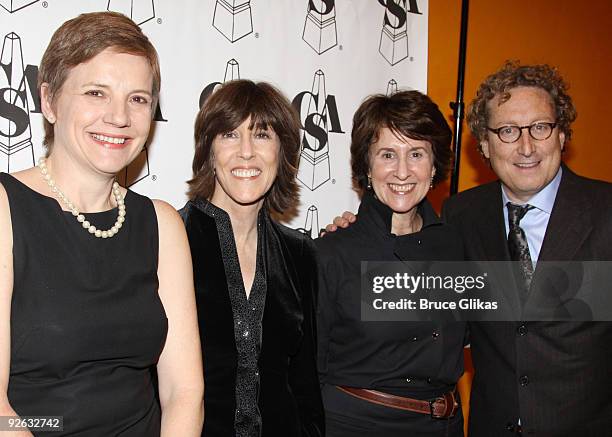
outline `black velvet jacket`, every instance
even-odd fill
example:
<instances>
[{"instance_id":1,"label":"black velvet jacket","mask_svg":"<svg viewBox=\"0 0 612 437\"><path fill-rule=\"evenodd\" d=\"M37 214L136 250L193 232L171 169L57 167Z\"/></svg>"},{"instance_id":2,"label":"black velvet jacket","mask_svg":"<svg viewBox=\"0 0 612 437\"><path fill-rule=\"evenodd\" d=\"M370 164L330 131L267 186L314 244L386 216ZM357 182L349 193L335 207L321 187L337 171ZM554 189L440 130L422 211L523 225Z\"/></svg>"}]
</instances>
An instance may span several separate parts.
<instances>
[{"instance_id":1,"label":"black velvet jacket","mask_svg":"<svg viewBox=\"0 0 612 437\"><path fill-rule=\"evenodd\" d=\"M260 388L258 404L262 419L262 436L324 436L324 418L316 367L315 299L317 278L314 245L308 237L272 221L265 212L260 230L267 287L262 326L262 342L259 360ZM233 315L215 220L203 212L207 201L189 201L180 212L185 224L192 255L198 316L204 363L205 391L205 420L203 434L207 437L228 437L234 435L235 391L237 360Z\"/></svg>"}]
</instances>

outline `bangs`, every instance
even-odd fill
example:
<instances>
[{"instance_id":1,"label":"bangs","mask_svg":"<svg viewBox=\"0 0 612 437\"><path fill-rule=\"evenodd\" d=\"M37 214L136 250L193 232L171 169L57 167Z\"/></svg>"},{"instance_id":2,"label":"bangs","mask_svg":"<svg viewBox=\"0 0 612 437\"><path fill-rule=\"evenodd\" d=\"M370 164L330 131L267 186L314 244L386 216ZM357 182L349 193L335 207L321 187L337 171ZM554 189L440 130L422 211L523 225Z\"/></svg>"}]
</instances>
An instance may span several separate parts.
<instances>
[{"instance_id":1,"label":"bangs","mask_svg":"<svg viewBox=\"0 0 612 437\"><path fill-rule=\"evenodd\" d=\"M273 126L277 123L277 119L270 113L266 112L260 113L253 112L249 114L250 118L250 123L248 127L249 130L266 131L271 130L276 131Z\"/></svg>"},{"instance_id":2,"label":"bangs","mask_svg":"<svg viewBox=\"0 0 612 437\"><path fill-rule=\"evenodd\" d=\"M245 110L244 118L241 123L250 117L249 130L261 130L266 131L270 129L278 133L280 132L279 126L283 122L279 117L283 114L282 109L271 97L268 93L258 87L254 86L249 88L245 96L243 96L242 106Z\"/></svg>"},{"instance_id":3,"label":"bangs","mask_svg":"<svg viewBox=\"0 0 612 437\"><path fill-rule=\"evenodd\" d=\"M248 82L237 84L230 94L226 92L222 102L215 102L215 92L210 99L210 105L217 111L213 110L210 118L214 120L213 125L216 125L213 129L215 136L231 130L234 130L247 120L250 119L248 130L267 130L271 129L277 132L279 126L282 122L279 118L279 109L277 104L269 95L254 84Z\"/></svg>"}]
</instances>

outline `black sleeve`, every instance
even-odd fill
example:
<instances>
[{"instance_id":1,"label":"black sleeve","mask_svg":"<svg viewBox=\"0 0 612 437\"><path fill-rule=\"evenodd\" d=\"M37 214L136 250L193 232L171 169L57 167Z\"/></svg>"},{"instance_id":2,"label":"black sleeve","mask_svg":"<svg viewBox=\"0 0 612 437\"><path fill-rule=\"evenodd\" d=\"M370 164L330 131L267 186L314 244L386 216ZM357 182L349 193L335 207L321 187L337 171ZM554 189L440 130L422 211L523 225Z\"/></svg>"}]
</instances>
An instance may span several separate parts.
<instances>
[{"instance_id":1,"label":"black sleeve","mask_svg":"<svg viewBox=\"0 0 612 437\"><path fill-rule=\"evenodd\" d=\"M324 245L317 244L318 278L318 285L317 325L318 351L317 364L321 385L325 383L328 371L328 363L331 331L336 317L335 310L336 291L335 278L339 270L333 261L333 257L327 256L328 248ZM332 270L336 270L336 275L332 274Z\"/></svg>"},{"instance_id":2,"label":"black sleeve","mask_svg":"<svg viewBox=\"0 0 612 437\"><path fill-rule=\"evenodd\" d=\"M441 218L445 223L449 223L451 220L451 213L452 207L450 199L446 199L443 203L441 209Z\"/></svg>"},{"instance_id":3,"label":"black sleeve","mask_svg":"<svg viewBox=\"0 0 612 437\"><path fill-rule=\"evenodd\" d=\"M315 319L317 288L317 271L315 250L313 242L308 237L304 237L302 256L300 264L300 282L299 286L302 292L302 306L304 318L302 326L303 334L302 342L297 354L290 358L289 373L289 383L298 406L301 423L302 437L324 437L324 415L316 364L317 342L316 324Z\"/></svg>"}]
</instances>

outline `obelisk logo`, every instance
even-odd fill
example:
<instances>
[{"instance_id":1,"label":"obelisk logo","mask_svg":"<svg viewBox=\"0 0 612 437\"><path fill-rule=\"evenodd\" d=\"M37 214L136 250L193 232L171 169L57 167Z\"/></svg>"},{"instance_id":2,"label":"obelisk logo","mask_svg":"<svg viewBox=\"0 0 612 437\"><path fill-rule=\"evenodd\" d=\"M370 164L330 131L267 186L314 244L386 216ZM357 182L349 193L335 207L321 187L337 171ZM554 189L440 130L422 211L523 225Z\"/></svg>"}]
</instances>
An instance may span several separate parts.
<instances>
[{"instance_id":1,"label":"obelisk logo","mask_svg":"<svg viewBox=\"0 0 612 437\"><path fill-rule=\"evenodd\" d=\"M311 91L308 95L305 115L303 119L304 127L297 179L312 191L330 179L329 146L328 141L329 133L327 119L325 76L322 70L317 70L314 75Z\"/></svg>"},{"instance_id":2,"label":"obelisk logo","mask_svg":"<svg viewBox=\"0 0 612 437\"><path fill-rule=\"evenodd\" d=\"M302 38L316 53L321 54L329 50L337 45L337 32L335 8L335 0L308 0L308 9L305 21Z\"/></svg>"},{"instance_id":3,"label":"obelisk logo","mask_svg":"<svg viewBox=\"0 0 612 437\"><path fill-rule=\"evenodd\" d=\"M40 0L0 0L0 6L6 10L11 13L18 11L30 5L39 1Z\"/></svg>"},{"instance_id":4,"label":"obelisk logo","mask_svg":"<svg viewBox=\"0 0 612 437\"><path fill-rule=\"evenodd\" d=\"M213 19L213 27L226 37L229 41L233 43L248 35L253 32L252 15L250 0L216 0Z\"/></svg>"},{"instance_id":5,"label":"obelisk logo","mask_svg":"<svg viewBox=\"0 0 612 437\"><path fill-rule=\"evenodd\" d=\"M398 92L398 85L396 80L394 79L390 79L387 85L387 89L386 94L388 96L390 96Z\"/></svg>"},{"instance_id":6,"label":"obelisk logo","mask_svg":"<svg viewBox=\"0 0 612 437\"><path fill-rule=\"evenodd\" d=\"M21 40L17 34L11 32L4 37L0 59L0 171L11 172L33 167L34 161L29 104L28 104L27 81L24 67Z\"/></svg>"},{"instance_id":7,"label":"obelisk logo","mask_svg":"<svg viewBox=\"0 0 612 437\"><path fill-rule=\"evenodd\" d=\"M408 45L406 0L386 0L385 6L385 10L379 45L379 51L389 64L394 65L408 57L409 53Z\"/></svg>"},{"instance_id":8,"label":"obelisk logo","mask_svg":"<svg viewBox=\"0 0 612 437\"><path fill-rule=\"evenodd\" d=\"M155 18L155 11L154 0L108 0L107 11L113 11L122 13L127 16L139 25L141 25Z\"/></svg>"}]
</instances>

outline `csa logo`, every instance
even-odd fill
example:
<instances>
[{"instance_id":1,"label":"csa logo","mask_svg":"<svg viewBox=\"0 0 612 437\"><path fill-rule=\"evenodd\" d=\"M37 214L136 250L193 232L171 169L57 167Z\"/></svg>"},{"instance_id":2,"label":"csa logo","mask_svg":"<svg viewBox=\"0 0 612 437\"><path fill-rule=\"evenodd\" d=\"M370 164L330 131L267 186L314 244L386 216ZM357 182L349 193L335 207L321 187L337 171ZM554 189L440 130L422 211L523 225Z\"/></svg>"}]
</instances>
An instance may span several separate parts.
<instances>
[{"instance_id":1,"label":"csa logo","mask_svg":"<svg viewBox=\"0 0 612 437\"><path fill-rule=\"evenodd\" d=\"M213 27L226 37L229 41L233 43L248 35L253 32L252 16L250 0L216 0L213 19Z\"/></svg>"},{"instance_id":2,"label":"csa logo","mask_svg":"<svg viewBox=\"0 0 612 437\"><path fill-rule=\"evenodd\" d=\"M318 238L319 229L318 208L314 205L312 205L308 208L304 227L295 229L306 235L309 235L313 239Z\"/></svg>"},{"instance_id":3,"label":"csa logo","mask_svg":"<svg viewBox=\"0 0 612 437\"><path fill-rule=\"evenodd\" d=\"M0 171L10 172L29 168L34 165L34 158L32 141L30 113L33 112L40 113L39 98L36 87L38 67L29 65L24 69L21 39L13 31L4 37L0 59ZM30 106L28 102L28 89L31 93L34 108L30 111Z\"/></svg>"},{"instance_id":4,"label":"csa logo","mask_svg":"<svg viewBox=\"0 0 612 437\"><path fill-rule=\"evenodd\" d=\"M119 12L127 16L139 25L141 25L155 18L155 13L154 0L108 0L107 11L112 11Z\"/></svg>"},{"instance_id":5,"label":"csa logo","mask_svg":"<svg viewBox=\"0 0 612 437\"><path fill-rule=\"evenodd\" d=\"M0 0L0 6L6 10L11 13L18 11L30 5L39 1L40 0Z\"/></svg>"},{"instance_id":6,"label":"csa logo","mask_svg":"<svg viewBox=\"0 0 612 437\"><path fill-rule=\"evenodd\" d=\"M341 128L335 96L326 94L325 77L323 71L317 70L314 75L311 91L304 91L300 93L293 99L292 103L301 116L303 133L299 166L297 178L303 185L313 191L330 179L329 144L328 145L329 132L338 133L344 133Z\"/></svg>"},{"instance_id":7,"label":"csa logo","mask_svg":"<svg viewBox=\"0 0 612 437\"><path fill-rule=\"evenodd\" d=\"M329 50L337 45L337 30L335 14L335 0L308 0L308 9L305 21L302 38L316 53L321 54Z\"/></svg>"},{"instance_id":8,"label":"csa logo","mask_svg":"<svg viewBox=\"0 0 612 437\"><path fill-rule=\"evenodd\" d=\"M390 65L394 65L408 57L409 53L408 47L407 24L407 13L421 15L418 9L417 0L378 0L381 5L385 7L385 10L379 45L379 51Z\"/></svg>"},{"instance_id":9,"label":"csa logo","mask_svg":"<svg viewBox=\"0 0 612 437\"><path fill-rule=\"evenodd\" d=\"M232 58L226 64L225 72L223 82L224 83L228 81L240 79L240 75L239 64L236 59ZM207 85L201 93L199 100L199 108L201 108L206 100L215 90L218 86L222 84L221 82L214 82Z\"/></svg>"}]
</instances>

